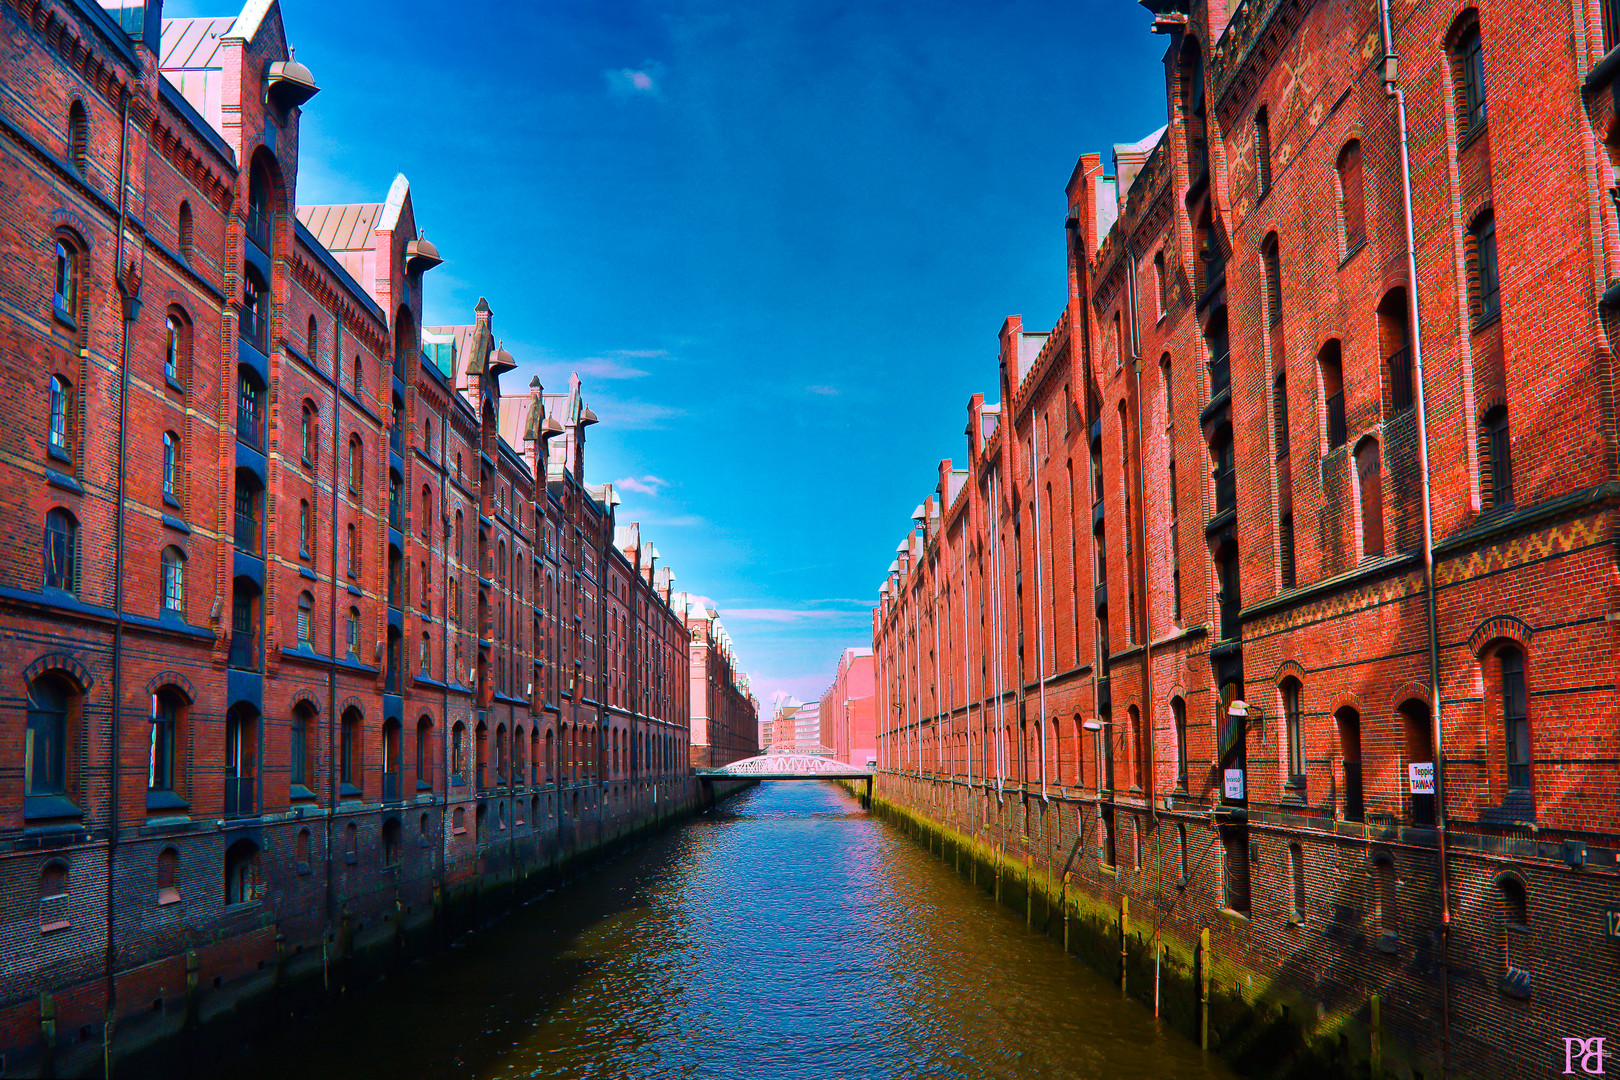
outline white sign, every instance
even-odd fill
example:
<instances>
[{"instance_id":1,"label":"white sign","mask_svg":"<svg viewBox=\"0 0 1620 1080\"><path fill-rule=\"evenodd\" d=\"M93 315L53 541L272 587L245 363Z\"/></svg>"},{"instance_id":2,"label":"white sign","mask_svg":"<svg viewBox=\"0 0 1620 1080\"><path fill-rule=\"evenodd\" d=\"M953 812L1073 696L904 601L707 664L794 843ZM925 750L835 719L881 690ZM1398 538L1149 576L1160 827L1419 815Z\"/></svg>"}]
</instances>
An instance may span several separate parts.
<instances>
[{"instance_id":1,"label":"white sign","mask_svg":"<svg viewBox=\"0 0 1620 1080\"><path fill-rule=\"evenodd\" d=\"M1244 790L1244 771L1240 769L1225 769L1224 774L1224 796L1229 799L1241 799L1245 797Z\"/></svg>"},{"instance_id":2,"label":"white sign","mask_svg":"<svg viewBox=\"0 0 1620 1080\"><path fill-rule=\"evenodd\" d=\"M1410 793L1414 795L1435 795L1435 766L1431 761L1422 763L1412 763L1408 764Z\"/></svg>"}]
</instances>

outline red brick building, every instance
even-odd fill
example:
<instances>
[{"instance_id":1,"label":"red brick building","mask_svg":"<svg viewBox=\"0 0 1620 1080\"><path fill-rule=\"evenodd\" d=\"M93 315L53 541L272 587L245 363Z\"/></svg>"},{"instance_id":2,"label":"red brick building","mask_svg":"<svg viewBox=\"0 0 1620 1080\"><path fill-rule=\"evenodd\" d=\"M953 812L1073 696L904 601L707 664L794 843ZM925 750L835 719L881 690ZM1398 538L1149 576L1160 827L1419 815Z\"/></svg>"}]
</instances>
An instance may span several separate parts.
<instances>
[{"instance_id":1,"label":"red brick building","mask_svg":"<svg viewBox=\"0 0 1620 1080\"><path fill-rule=\"evenodd\" d=\"M928 818L1104 927L1128 904L1171 943L1170 978L1186 976L1201 929L1212 932L1211 1040L1241 1054L1266 1031L1291 1031L1265 1065L1367 1062L1378 1042L1385 1076L1540 1076L1564 1069L1565 1037L1620 1031L1620 951L1605 914L1620 909L1616 502L1620 500L1613 340L1620 248L1612 189L1620 144L1611 84L1620 68L1612 6L1516 9L1432 1L1396 6L1385 34L1379 9L1264 0L1235 6L1151 4L1166 40L1166 129L1114 149L1111 175L1095 154L1081 157L1068 186L1069 303L1050 332L1030 333L1015 316L1001 328L999 404L970 400L965 468L945 462L894 563L873 622L881 715L879 795ZM1197 999L1172 1014L1196 1031Z\"/></svg>"},{"instance_id":2,"label":"red brick building","mask_svg":"<svg viewBox=\"0 0 1620 1080\"><path fill-rule=\"evenodd\" d=\"M820 699L821 745L832 748L837 760L864 767L868 761L876 758L876 727L877 703L874 691L874 661L870 648L846 648L840 655L833 683Z\"/></svg>"},{"instance_id":3,"label":"red brick building","mask_svg":"<svg viewBox=\"0 0 1620 1080\"><path fill-rule=\"evenodd\" d=\"M683 611L688 638L690 743L690 763L693 769L714 769L759 754L759 706L751 691L748 676L738 669L732 641L715 608L702 599L677 593L676 606Z\"/></svg>"},{"instance_id":4,"label":"red brick building","mask_svg":"<svg viewBox=\"0 0 1620 1080\"><path fill-rule=\"evenodd\" d=\"M462 897L511 883L690 805L686 614L633 526L618 527L613 490L584 482L586 431L596 420L574 379L563 393L500 386L515 360L498 346L494 308L481 300L464 326L422 327L422 289L441 256L422 236L405 177L377 204L298 207L299 121L315 79L288 55L278 2L253 0L234 17L161 20L161 4L98 6L85 0L7 1L0 10L8 57L0 63L0 246L6 257L0 334L7 421L0 435L6 494L0 580L0 653L9 681L0 721L11 767L0 773L1 1048L8 1070L71 1070L98 1058L106 1018L130 1046L186 1023L201 996L255 991L444 917Z\"/></svg>"}]
</instances>

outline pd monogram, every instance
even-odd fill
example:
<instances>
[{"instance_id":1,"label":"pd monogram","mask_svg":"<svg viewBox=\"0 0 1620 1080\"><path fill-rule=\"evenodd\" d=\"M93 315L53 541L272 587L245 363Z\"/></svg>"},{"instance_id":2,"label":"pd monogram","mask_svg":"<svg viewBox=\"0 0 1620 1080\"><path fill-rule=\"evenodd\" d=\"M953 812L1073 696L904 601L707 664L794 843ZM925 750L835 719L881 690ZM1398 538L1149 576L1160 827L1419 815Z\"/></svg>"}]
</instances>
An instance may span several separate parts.
<instances>
[{"instance_id":1,"label":"pd monogram","mask_svg":"<svg viewBox=\"0 0 1620 1080\"><path fill-rule=\"evenodd\" d=\"M1564 1039L1565 1057L1564 1075L1576 1074L1575 1066L1578 1064L1581 1071L1590 1075L1604 1075L1604 1037L1585 1038L1566 1038Z\"/></svg>"}]
</instances>

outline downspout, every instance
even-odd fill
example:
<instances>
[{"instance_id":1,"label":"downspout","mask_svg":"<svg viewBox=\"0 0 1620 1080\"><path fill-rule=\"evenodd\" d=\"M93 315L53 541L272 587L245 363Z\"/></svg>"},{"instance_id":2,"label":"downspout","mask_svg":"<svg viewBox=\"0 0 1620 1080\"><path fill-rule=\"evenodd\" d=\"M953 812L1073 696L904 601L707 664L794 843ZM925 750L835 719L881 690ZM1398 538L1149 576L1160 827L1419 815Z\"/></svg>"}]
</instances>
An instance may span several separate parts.
<instances>
[{"instance_id":1,"label":"downspout","mask_svg":"<svg viewBox=\"0 0 1620 1080\"><path fill-rule=\"evenodd\" d=\"M105 975L106 981L106 1020L110 1027L116 1002L115 857L119 831L119 771L123 700L123 643L125 619L125 575L122 571L126 549L126 515L129 372L129 341L131 324L138 318L140 307L140 282L127 279L125 271L125 232L128 213L127 196L127 141L130 93L127 86L120 90L119 106L120 118L118 185L118 231L115 252L114 278L121 293L120 372L117 467L117 493L114 590L114 628L111 668L112 720L110 726L110 770L108 851L107 855Z\"/></svg>"},{"instance_id":2,"label":"downspout","mask_svg":"<svg viewBox=\"0 0 1620 1080\"><path fill-rule=\"evenodd\" d=\"M1451 1038L1451 992L1448 961L1451 926L1451 910L1448 881L1448 832L1444 780L1444 729L1442 721L1437 604L1434 561L1433 498L1426 416L1426 401L1416 255L1409 138L1404 90L1398 83L1398 59L1394 51L1389 0L1380 0L1380 17L1385 51L1382 64L1385 89L1396 105L1401 156L1403 202L1411 336L1416 388L1416 407L1423 492L1424 580L1435 761L1435 792L1441 920L1440 958L1442 1023L1441 1075L1449 1075Z\"/></svg>"},{"instance_id":3,"label":"downspout","mask_svg":"<svg viewBox=\"0 0 1620 1080\"><path fill-rule=\"evenodd\" d=\"M448 427L454 406L453 399L445 409L439 424L440 439L438 456L439 476L439 510L442 521L437 523L442 538L441 580L444 591L444 604L442 613L441 666L440 769L435 781L443 788L443 794L433 799L439 808L438 821L439 840L434 855L435 884L442 892L445 854L446 826L450 780L448 756L449 710L449 686L452 678L451 661L452 634L448 615L451 590L450 545L443 528L444 522L450 520L446 458ZM455 633L460 634L459 622Z\"/></svg>"},{"instance_id":4,"label":"downspout","mask_svg":"<svg viewBox=\"0 0 1620 1080\"><path fill-rule=\"evenodd\" d=\"M934 602L930 620L933 625L935 646L934 655L935 679L934 704L935 710L936 773L943 772L945 734L945 721L948 715L941 707L940 694L942 680L940 674L940 644L938 612L939 608L939 561L937 557L933 560L932 573L934 592Z\"/></svg>"},{"instance_id":5,"label":"downspout","mask_svg":"<svg viewBox=\"0 0 1620 1080\"><path fill-rule=\"evenodd\" d=\"M966 752L966 781L970 794L972 786L972 753L971 670L969 663L969 624L967 612L968 572L967 554L968 538L967 522L964 517L961 551L962 555L962 597L961 608L963 631L962 657L963 661Z\"/></svg>"},{"instance_id":6,"label":"downspout","mask_svg":"<svg viewBox=\"0 0 1620 1080\"><path fill-rule=\"evenodd\" d=\"M1145 464L1143 427L1144 403L1142 388L1143 356L1142 352L1136 254L1133 246L1127 245L1126 258L1128 295L1131 318L1131 345L1134 374L1136 409L1136 484L1138 492L1137 516L1139 521L1137 555L1141 560L1141 599L1143 619L1143 678L1144 686L1141 730L1147 757L1144 781L1144 795L1151 821L1158 821L1158 811L1155 801L1157 784L1156 761L1156 742L1153 732L1152 706L1153 702L1151 657L1152 641L1152 626L1149 600L1151 589L1147 579ZM1126 521L1126 529L1132 528L1132 522ZM1139 755L1144 747L1137 747Z\"/></svg>"},{"instance_id":7,"label":"downspout","mask_svg":"<svg viewBox=\"0 0 1620 1080\"><path fill-rule=\"evenodd\" d=\"M338 577L337 560L340 507L341 473L339 458L341 442L343 317L340 304L334 319L333 346L333 422L331 426L332 504L329 563L332 585L329 605L334 658L336 654L336 626ZM332 918L332 834L333 816L337 804L335 782L336 772L334 754L336 662L328 666L328 708L325 719L327 750L327 801L323 816L325 833L324 854L326 879L323 899L328 927Z\"/></svg>"},{"instance_id":8,"label":"downspout","mask_svg":"<svg viewBox=\"0 0 1620 1080\"><path fill-rule=\"evenodd\" d=\"M995 663L996 726L995 735L996 781L996 797L1001 798L1006 790L1006 694L1004 690L1006 671L1001 626L1003 615L1001 608L1001 481L999 473L990 473L990 572L995 578L995 585L990 594L990 622L995 631Z\"/></svg>"},{"instance_id":9,"label":"downspout","mask_svg":"<svg viewBox=\"0 0 1620 1080\"><path fill-rule=\"evenodd\" d=\"M1045 742L1046 718L1046 679L1044 661L1044 623L1041 564L1041 547L1040 486L1038 444L1039 417L1035 416L1031 431L1031 487L1033 510L1034 544L1035 612L1037 647L1038 696L1040 715L1038 719L1038 738L1041 760L1040 766L1041 796L1044 802L1048 799L1047 754Z\"/></svg>"}]
</instances>

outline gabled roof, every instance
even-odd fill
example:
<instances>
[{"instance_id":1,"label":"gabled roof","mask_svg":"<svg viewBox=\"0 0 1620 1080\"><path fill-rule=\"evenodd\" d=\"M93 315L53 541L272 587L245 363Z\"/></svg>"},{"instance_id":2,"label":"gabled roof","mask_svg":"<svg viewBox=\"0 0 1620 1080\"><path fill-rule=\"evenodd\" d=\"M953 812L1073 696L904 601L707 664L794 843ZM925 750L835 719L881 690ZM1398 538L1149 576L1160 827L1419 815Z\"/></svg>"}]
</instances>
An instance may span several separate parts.
<instances>
[{"instance_id":1,"label":"gabled roof","mask_svg":"<svg viewBox=\"0 0 1620 1080\"><path fill-rule=\"evenodd\" d=\"M223 61L219 39L229 31L236 19L232 16L164 19L159 70L215 131L223 134L223 116L222 95L224 82Z\"/></svg>"},{"instance_id":2,"label":"gabled roof","mask_svg":"<svg viewBox=\"0 0 1620 1080\"><path fill-rule=\"evenodd\" d=\"M299 206L296 210L297 217L355 280L361 283L375 300L376 255L373 231L384 207L378 203Z\"/></svg>"}]
</instances>

